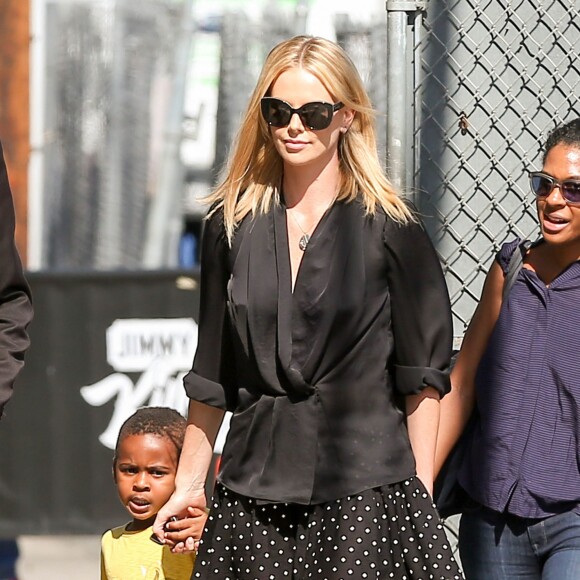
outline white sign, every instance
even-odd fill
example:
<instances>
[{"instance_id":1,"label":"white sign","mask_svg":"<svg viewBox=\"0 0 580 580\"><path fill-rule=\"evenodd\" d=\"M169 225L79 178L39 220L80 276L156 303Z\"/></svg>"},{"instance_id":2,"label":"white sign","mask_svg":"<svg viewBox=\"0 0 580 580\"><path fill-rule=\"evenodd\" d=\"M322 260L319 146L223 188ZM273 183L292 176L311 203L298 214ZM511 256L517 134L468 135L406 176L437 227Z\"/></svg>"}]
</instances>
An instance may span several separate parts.
<instances>
[{"instance_id":1,"label":"white sign","mask_svg":"<svg viewBox=\"0 0 580 580\"><path fill-rule=\"evenodd\" d=\"M197 325L194 319L134 319L116 320L106 331L107 361L115 370L125 372L143 372L156 360L161 359L177 368L190 369L197 344Z\"/></svg>"}]
</instances>

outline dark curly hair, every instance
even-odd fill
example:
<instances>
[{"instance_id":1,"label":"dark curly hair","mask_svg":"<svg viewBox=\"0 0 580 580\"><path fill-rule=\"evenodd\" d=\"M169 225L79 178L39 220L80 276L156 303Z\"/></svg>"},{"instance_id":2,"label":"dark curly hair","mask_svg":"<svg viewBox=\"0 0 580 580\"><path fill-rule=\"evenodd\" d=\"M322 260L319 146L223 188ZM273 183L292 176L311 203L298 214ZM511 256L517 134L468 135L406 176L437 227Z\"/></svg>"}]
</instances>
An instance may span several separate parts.
<instances>
[{"instance_id":1,"label":"dark curly hair","mask_svg":"<svg viewBox=\"0 0 580 580\"><path fill-rule=\"evenodd\" d=\"M544 149L543 162L544 164L549 151L555 146L561 144L580 148L580 118L577 118L563 125L557 127L548 135Z\"/></svg>"},{"instance_id":2,"label":"dark curly hair","mask_svg":"<svg viewBox=\"0 0 580 580\"><path fill-rule=\"evenodd\" d=\"M151 434L170 439L176 447L178 458L181 452L183 444L187 422L183 416L173 409L165 407L145 407L139 409L124 422L120 429L115 448L113 463L115 464L117 457L120 444L125 437L133 435Z\"/></svg>"}]
</instances>

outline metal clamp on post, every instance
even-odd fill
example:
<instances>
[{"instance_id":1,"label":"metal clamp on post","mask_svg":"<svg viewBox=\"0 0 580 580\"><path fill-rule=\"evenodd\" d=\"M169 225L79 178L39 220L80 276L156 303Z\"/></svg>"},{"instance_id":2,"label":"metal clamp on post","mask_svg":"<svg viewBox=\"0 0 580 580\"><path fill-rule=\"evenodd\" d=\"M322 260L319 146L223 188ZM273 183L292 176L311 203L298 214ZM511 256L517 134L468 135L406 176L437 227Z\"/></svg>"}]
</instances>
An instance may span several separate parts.
<instances>
[{"instance_id":1,"label":"metal clamp on post","mask_svg":"<svg viewBox=\"0 0 580 580\"><path fill-rule=\"evenodd\" d=\"M389 12L409 12L426 11L427 5L428 0L386 0L386 10Z\"/></svg>"}]
</instances>

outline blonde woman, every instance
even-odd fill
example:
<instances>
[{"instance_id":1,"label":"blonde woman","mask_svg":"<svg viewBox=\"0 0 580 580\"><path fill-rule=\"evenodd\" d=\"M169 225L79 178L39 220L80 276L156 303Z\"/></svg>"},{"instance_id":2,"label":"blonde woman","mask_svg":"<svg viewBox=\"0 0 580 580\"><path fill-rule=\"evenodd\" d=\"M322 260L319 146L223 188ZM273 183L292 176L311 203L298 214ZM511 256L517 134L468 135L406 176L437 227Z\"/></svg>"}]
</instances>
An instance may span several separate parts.
<instances>
[{"instance_id":1,"label":"blonde woman","mask_svg":"<svg viewBox=\"0 0 580 580\"><path fill-rule=\"evenodd\" d=\"M277 45L268 56L241 127L225 180L215 191L203 239L199 344L191 373L184 380L190 403L187 433L173 497L158 515L155 531L178 550L190 549L192 542L162 529L171 515L185 515L187 506L205 506L204 486L215 436L226 410L233 412L210 515L200 546L194 578L398 578L461 579L430 498L440 398L449 388L448 367L452 332L448 297L438 259L417 217L399 197L383 173L376 152L371 105L353 63L337 45L321 38L297 37Z\"/></svg>"}]
</instances>

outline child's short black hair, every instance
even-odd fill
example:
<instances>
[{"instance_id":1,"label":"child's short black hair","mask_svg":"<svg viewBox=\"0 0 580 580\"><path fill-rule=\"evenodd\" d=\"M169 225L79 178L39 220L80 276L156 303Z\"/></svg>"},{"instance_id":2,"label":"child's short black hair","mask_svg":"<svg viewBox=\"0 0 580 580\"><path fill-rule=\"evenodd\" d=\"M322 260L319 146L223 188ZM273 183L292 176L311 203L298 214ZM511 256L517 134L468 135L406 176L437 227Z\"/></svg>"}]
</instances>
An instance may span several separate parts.
<instances>
[{"instance_id":1,"label":"child's short black hair","mask_svg":"<svg viewBox=\"0 0 580 580\"><path fill-rule=\"evenodd\" d=\"M166 407L145 407L139 409L124 422L120 429L115 448L114 461L115 462L118 454L118 450L120 443L125 437L133 435L151 434L169 438L176 447L178 458L181 452L183 444L187 422L183 416L173 409Z\"/></svg>"}]
</instances>

